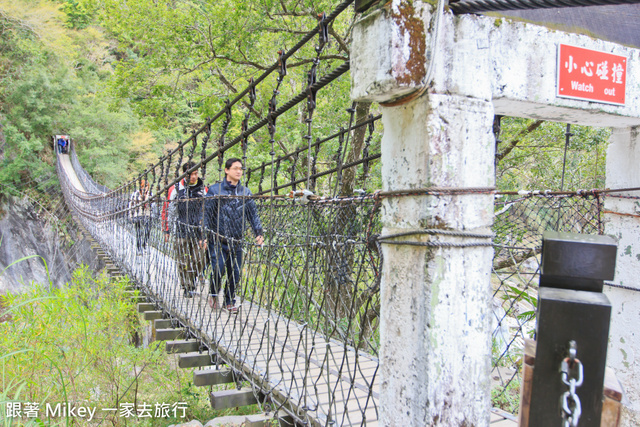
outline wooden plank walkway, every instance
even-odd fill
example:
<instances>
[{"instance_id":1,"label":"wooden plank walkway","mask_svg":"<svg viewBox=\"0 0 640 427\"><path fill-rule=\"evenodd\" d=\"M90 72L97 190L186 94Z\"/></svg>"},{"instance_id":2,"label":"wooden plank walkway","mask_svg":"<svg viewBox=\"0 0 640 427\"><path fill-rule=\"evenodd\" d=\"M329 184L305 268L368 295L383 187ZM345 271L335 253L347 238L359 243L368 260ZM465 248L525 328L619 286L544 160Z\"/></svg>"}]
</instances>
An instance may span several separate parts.
<instances>
[{"instance_id":1,"label":"wooden plank walkway","mask_svg":"<svg viewBox=\"0 0 640 427\"><path fill-rule=\"evenodd\" d=\"M326 425L329 419L335 420L338 425L358 425L362 424L371 425L378 419L377 404L379 390L376 383L371 383L378 369L378 361L371 356L357 351L313 332L305 333L304 328L248 301L239 303L239 313L234 315L222 310L211 310L203 297L188 299L176 292L176 303L167 311L186 325L200 332L200 338L232 366L239 367L264 390L287 400L300 413L305 413L316 425ZM268 328L277 323L284 327Z\"/></svg>"},{"instance_id":2,"label":"wooden plank walkway","mask_svg":"<svg viewBox=\"0 0 640 427\"><path fill-rule=\"evenodd\" d=\"M241 372L277 403L313 425L363 425L374 426L378 424L378 407L379 387L377 382L378 360L373 356L325 337L319 332L311 330L251 301L240 301L237 315L209 308L204 291L192 298L185 298L178 286L176 261L154 247L148 247L143 256L134 254L135 236L125 227L114 223L104 226L102 243L111 249L113 258L121 261L149 297L173 318L177 319L192 333L196 335L232 367ZM67 155L61 155L61 164L72 184L80 191L84 191ZM490 425L504 427L517 425L503 414L492 413ZM122 241L131 242L123 248Z\"/></svg>"}]
</instances>

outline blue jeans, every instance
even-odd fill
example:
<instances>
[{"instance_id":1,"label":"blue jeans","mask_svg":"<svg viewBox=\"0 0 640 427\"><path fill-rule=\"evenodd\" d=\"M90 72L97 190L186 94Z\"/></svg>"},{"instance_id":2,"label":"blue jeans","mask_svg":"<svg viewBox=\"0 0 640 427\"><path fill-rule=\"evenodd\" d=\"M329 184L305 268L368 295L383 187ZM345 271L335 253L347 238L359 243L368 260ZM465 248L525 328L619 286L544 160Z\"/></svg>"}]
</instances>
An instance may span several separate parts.
<instances>
[{"instance_id":1,"label":"blue jeans","mask_svg":"<svg viewBox=\"0 0 640 427\"><path fill-rule=\"evenodd\" d=\"M225 305L235 305L235 289L240 277L240 271L242 263L242 246L236 242L236 244L225 242L214 241L210 243L208 247L212 272L210 283L210 294L217 296L221 288L222 276L226 271L227 279L227 284L225 290Z\"/></svg>"}]
</instances>

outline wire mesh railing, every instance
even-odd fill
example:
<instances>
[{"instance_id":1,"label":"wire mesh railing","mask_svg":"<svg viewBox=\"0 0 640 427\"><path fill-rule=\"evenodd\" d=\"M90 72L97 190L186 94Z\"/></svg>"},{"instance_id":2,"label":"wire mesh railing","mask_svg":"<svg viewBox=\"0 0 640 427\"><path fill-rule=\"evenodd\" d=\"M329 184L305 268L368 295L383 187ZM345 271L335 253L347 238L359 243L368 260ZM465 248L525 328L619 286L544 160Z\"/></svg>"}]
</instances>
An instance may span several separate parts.
<instances>
[{"instance_id":1,"label":"wire mesh railing","mask_svg":"<svg viewBox=\"0 0 640 427\"><path fill-rule=\"evenodd\" d=\"M214 200L223 210L239 201L237 196L179 199L164 207L151 201L145 219L133 208L117 209L125 203L117 198L97 197L82 192L68 176L63 162L58 162L65 195L83 223L108 251L112 259L138 283L146 294L203 343L208 352L219 355L238 377L248 379L263 397L262 403L286 410L300 419L325 425L330 419L342 425L360 424L377 418L375 374L377 370L379 295L379 251L367 237L379 232L377 205L371 198L336 199L305 201L300 198L258 198L254 200L257 215L266 219L262 231L266 239L262 245L253 242L252 230L244 229L241 238L226 237L223 241L219 232L196 225L180 224L178 219L167 219L175 227L165 234L161 213L163 207L180 217L180 204L191 205L184 209L196 213L218 208L210 204ZM223 249L231 253L222 282L225 292L215 288L215 258ZM204 252L199 244L206 238L212 240ZM235 292L229 290L241 269ZM233 306L225 310L215 309L222 304ZM97 206L103 208L100 214L95 214Z\"/></svg>"}]
</instances>

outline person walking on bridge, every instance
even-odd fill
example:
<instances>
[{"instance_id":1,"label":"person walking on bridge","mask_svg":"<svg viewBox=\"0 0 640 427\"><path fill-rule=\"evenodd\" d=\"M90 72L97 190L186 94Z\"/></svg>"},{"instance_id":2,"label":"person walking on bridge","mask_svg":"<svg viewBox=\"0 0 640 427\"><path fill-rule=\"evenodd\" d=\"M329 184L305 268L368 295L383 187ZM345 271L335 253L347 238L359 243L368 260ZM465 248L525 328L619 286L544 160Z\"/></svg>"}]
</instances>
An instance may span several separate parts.
<instances>
[{"instance_id":1,"label":"person walking on bridge","mask_svg":"<svg viewBox=\"0 0 640 427\"><path fill-rule=\"evenodd\" d=\"M240 183L243 173L243 164L239 158L230 158L225 163L225 176L222 181L211 185L205 198L205 212L204 223L207 234L208 250L212 271L210 286L209 304L211 308L218 308L218 293L221 286L222 276L226 270L227 280L224 296L225 309L232 314L237 313L235 294L236 286L239 281L242 262L242 243L243 235L248 223L251 227L255 236L256 244L261 246L264 241L262 227L254 200L246 197L252 195L251 191Z\"/></svg>"},{"instance_id":2,"label":"person walking on bridge","mask_svg":"<svg viewBox=\"0 0 640 427\"><path fill-rule=\"evenodd\" d=\"M129 203L129 214L133 223L135 228L137 255L141 255L146 247L147 242L150 234L151 218L153 206L151 201L152 195L149 184L145 179L140 179L140 188L131 195Z\"/></svg>"},{"instance_id":3,"label":"person walking on bridge","mask_svg":"<svg viewBox=\"0 0 640 427\"><path fill-rule=\"evenodd\" d=\"M202 237L203 198L207 193L207 189L199 175L198 170L194 170L185 178L170 188L167 198L169 205L166 210L163 207L163 224L166 217L165 234L168 238L171 222L175 223L174 231L176 238L176 248L179 282L185 297L191 298L196 288L196 283L205 263L204 256L204 241ZM186 162L181 169L186 172L196 166L194 162Z\"/></svg>"},{"instance_id":4,"label":"person walking on bridge","mask_svg":"<svg viewBox=\"0 0 640 427\"><path fill-rule=\"evenodd\" d=\"M61 135L58 139L57 141L58 151L60 154L67 154L68 152L68 142L65 136Z\"/></svg>"}]
</instances>

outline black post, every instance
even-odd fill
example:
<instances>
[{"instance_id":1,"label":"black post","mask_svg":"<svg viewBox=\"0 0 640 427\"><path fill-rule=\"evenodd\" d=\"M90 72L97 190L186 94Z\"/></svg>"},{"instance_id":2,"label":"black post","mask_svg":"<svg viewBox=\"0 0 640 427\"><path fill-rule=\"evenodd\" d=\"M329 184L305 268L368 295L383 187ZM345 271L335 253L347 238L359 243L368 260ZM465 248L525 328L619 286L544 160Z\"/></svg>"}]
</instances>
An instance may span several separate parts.
<instances>
[{"instance_id":1,"label":"black post","mask_svg":"<svg viewBox=\"0 0 640 427\"><path fill-rule=\"evenodd\" d=\"M600 427L603 395L603 388L611 309L611 305L606 295L601 293L603 281L613 279L617 246L616 242L608 236L584 235L569 233L545 232L543 236L543 247L538 305L536 339L537 343L532 385L529 423L530 427L577 425L581 427Z\"/></svg>"}]
</instances>

